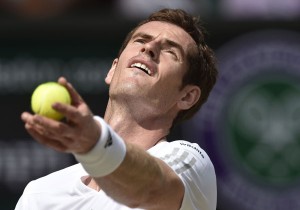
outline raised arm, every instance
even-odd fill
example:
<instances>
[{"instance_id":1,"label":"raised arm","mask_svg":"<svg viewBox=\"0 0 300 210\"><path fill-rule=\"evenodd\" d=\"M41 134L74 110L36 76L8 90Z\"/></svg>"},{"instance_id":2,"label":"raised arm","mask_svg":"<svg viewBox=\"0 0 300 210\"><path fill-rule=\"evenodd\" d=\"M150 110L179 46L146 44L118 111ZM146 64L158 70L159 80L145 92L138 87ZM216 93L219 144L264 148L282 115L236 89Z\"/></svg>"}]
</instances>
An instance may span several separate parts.
<instances>
[{"instance_id":1,"label":"raised arm","mask_svg":"<svg viewBox=\"0 0 300 210\"><path fill-rule=\"evenodd\" d=\"M156 209L179 209L181 204L184 192L183 184L180 179L171 168L159 159L152 156L142 149L132 144L126 143L112 130L110 130L124 146L124 155L115 169L108 174L103 176L97 176L97 174L90 173L103 191L117 201L133 208ZM107 143L102 141L107 141L107 139L101 139L103 129L103 125L94 119L93 115L86 104L75 90L65 79L61 78L59 82L67 87L73 99L71 106L60 104L54 104L53 107L65 115L68 121L64 122L57 121L28 113L23 113L22 118L25 123L25 127L32 137L42 144L62 152L66 152L75 154L75 156L79 156L85 160L90 158L91 150L94 154L98 152L95 148L98 143ZM83 167L88 167L89 162L84 162ZM101 170L101 163L97 165ZM110 154L112 158L116 154ZM99 152L99 156L103 155Z\"/></svg>"}]
</instances>

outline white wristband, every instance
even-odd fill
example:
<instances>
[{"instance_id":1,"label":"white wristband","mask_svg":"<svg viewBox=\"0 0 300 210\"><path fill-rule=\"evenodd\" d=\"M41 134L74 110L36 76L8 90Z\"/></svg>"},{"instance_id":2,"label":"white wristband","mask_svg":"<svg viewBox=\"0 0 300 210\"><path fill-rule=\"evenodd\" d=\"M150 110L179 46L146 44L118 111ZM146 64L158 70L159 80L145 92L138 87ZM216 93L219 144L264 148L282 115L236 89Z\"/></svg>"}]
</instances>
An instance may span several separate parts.
<instances>
[{"instance_id":1,"label":"white wristband","mask_svg":"<svg viewBox=\"0 0 300 210\"><path fill-rule=\"evenodd\" d=\"M96 116L93 118L100 123L101 127L101 134L100 138L95 146L88 152L84 154L73 154L79 163L80 162L85 170L93 177L100 177L105 176L111 173L121 164L125 157L126 153L126 146L124 141L117 133L113 131L110 127L101 117Z\"/></svg>"}]
</instances>

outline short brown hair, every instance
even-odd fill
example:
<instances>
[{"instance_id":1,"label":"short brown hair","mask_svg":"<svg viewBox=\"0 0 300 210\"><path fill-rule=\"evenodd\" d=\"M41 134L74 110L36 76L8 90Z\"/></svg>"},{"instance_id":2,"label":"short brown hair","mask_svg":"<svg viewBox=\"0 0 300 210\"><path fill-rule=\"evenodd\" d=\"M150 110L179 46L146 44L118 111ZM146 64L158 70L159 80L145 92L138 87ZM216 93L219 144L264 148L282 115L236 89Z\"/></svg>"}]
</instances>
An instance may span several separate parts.
<instances>
[{"instance_id":1,"label":"short brown hair","mask_svg":"<svg viewBox=\"0 0 300 210\"><path fill-rule=\"evenodd\" d=\"M180 9L163 9L159 11L152 14L146 19L138 24L126 37L119 52L119 57L127 45L135 31L142 25L149 22L153 21L157 21L166 22L173 24L180 27L186 31L193 39L196 43L197 47L197 51L191 49L187 56L188 62L189 67L184 76L182 82L182 89L187 85L196 85L200 88L201 92L200 98L194 106L187 110L184 110L178 113L177 117L174 120L173 125L190 118L195 114L206 101L216 81L218 73L216 66L215 56L212 50L206 45L204 38L205 29L200 25L199 19L191 15Z\"/></svg>"}]
</instances>

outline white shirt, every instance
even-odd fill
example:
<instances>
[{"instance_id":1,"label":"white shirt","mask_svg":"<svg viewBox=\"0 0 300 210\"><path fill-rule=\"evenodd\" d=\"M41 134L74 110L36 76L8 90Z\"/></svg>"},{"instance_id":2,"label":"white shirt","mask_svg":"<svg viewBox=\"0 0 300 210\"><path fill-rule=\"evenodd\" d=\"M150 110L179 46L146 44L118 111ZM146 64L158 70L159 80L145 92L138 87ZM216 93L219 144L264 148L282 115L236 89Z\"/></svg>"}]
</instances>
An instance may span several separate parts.
<instances>
[{"instance_id":1,"label":"white shirt","mask_svg":"<svg viewBox=\"0 0 300 210\"><path fill-rule=\"evenodd\" d=\"M132 209L118 203L108 196L101 190L98 192L85 185L80 179L87 174L80 164L77 164L30 182L26 187L14 210L105 210L128 210ZM185 187L185 191L182 205L180 210L215 210L217 197L216 178L214 168L212 163L205 151L200 148L198 144L188 142L181 140L170 142L162 142L147 150L150 154L163 160L176 172L183 182Z\"/></svg>"}]
</instances>

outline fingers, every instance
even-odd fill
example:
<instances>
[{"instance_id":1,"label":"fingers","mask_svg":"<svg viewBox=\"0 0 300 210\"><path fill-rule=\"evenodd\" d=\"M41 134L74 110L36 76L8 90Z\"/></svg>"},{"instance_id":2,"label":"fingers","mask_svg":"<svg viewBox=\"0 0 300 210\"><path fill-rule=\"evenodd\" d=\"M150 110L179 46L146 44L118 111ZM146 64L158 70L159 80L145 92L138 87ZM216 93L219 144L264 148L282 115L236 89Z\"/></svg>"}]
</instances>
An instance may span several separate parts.
<instances>
[{"instance_id":1,"label":"fingers","mask_svg":"<svg viewBox=\"0 0 300 210\"><path fill-rule=\"evenodd\" d=\"M75 107L68 105L60 103L54 103L53 105L52 103L52 108L59 112L65 116L65 118L67 118L69 122L72 121L73 123L77 123L79 120L79 115L80 115L76 107Z\"/></svg>"},{"instance_id":2,"label":"fingers","mask_svg":"<svg viewBox=\"0 0 300 210\"><path fill-rule=\"evenodd\" d=\"M33 115L27 112L22 113L21 118L25 122L25 127L28 132L35 140L44 145L59 151L66 152L84 153L90 150L95 145L99 138L101 131L99 127L95 122L92 113L87 105L81 97L68 81L63 76L58 79L59 83L67 88L72 98L72 105L69 105L61 103L53 103L52 108L61 113L68 119L64 122L55 120L38 115Z\"/></svg>"},{"instance_id":3,"label":"fingers","mask_svg":"<svg viewBox=\"0 0 300 210\"><path fill-rule=\"evenodd\" d=\"M67 123L51 119L38 115L33 115L27 112L21 114L21 118L25 123L25 127L29 134L38 142L44 145L52 148L58 151L64 152L77 153L84 153L88 151L95 145L99 138L100 134L100 130L98 126L95 122L92 116L83 119L81 123L77 124Z\"/></svg>"},{"instance_id":4,"label":"fingers","mask_svg":"<svg viewBox=\"0 0 300 210\"><path fill-rule=\"evenodd\" d=\"M77 125L81 123L85 120L86 117L91 117L92 115L92 114L87 105L83 102L77 107L76 107L60 103L54 103L52 106L52 108L64 115L71 124L77 124Z\"/></svg>"},{"instance_id":5,"label":"fingers","mask_svg":"<svg viewBox=\"0 0 300 210\"><path fill-rule=\"evenodd\" d=\"M61 113L70 121L74 123L78 123L82 122L83 118L86 116L90 117L92 114L90 110L80 95L75 89L72 85L72 84L67 81L63 76L58 79L58 83L66 87L70 94L72 99L72 106L70 106L58 103L53 104L53 108L57 111Z\"/></svg>"},{"instance_id":6,"label":"fingers","mask_svg":"<svg viewBox=\"0 0 300 210\"><path fill-rule=\"evenodd\" d=\"M67 146L66 146L59 141L57 141L53 139L46 137L48 136L42 135L35 130L31 128L27 127L26 128L27 130L30 135L38 142L46 146L54 149L60 152L67 152L68 150Z\"/></svg>"},{"instance_id":7,"label":"fingers","mask_svg":"<svg viewBox=\"0 0 300 210\"><path fill-rule=\"evenodd\" d=\"M74 144L72 138L74 138L74 133L68 125L54 120L50 119L37 115L32 115L29 113L26 112L22 113L21 118L25 123L25 127L28 132L34 139L40 143L59 151L66 152L68 149L70 145Z\"/></svg>"},{"instance_id":8,"label":"fingers","mask_svg":"<svg viewBox=\"0 0 300 210\"><path fill-rule=\"evenodd\" d=\"M58 80L58 83L66 87L69 92L72 99L72 104L76 106L84 101L83 100L82 98L75 89L72 85L72 84L67 81L64 77L60 77Z\"/></svg>"}]
</instances>

